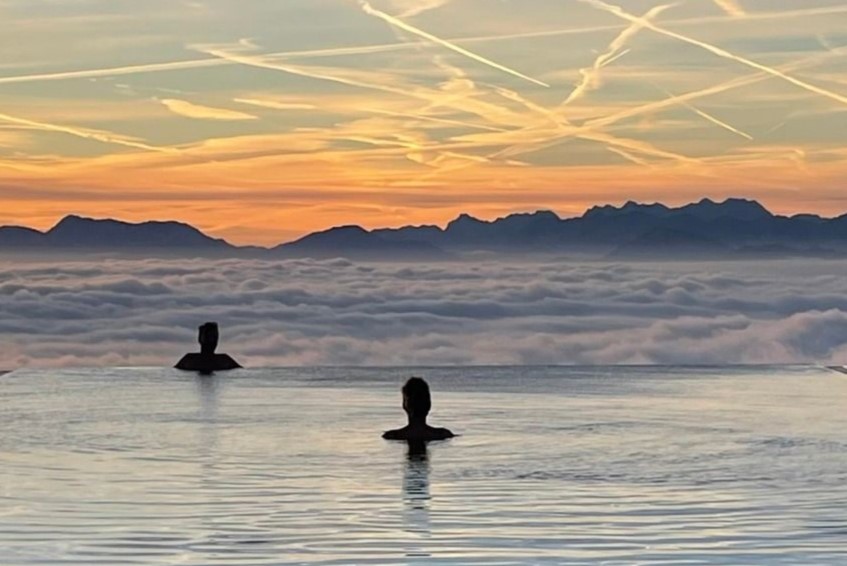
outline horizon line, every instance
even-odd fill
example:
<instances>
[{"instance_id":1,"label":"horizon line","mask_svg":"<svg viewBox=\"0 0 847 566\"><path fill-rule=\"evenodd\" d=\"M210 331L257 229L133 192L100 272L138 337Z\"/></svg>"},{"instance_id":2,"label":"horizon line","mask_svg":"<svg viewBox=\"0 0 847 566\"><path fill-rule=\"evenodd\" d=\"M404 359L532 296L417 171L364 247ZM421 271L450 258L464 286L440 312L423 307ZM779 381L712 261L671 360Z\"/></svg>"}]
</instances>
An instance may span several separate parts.
<instances>
[{"instance_id":1,"label":"horizon line","mask_svg":"<svg viewBox=\"0 0 847 566\"><path fill-rule=\"evenodd\" d=\"M343 223L306 232L292 239L269 245L249 243L245 244L234 244L222 237L215 236L213 231L207 231L190 222L174 218L166 219L154 218L138 221L132 221L110 216L106 217L89 216L82 213L70 212L61 216L49 228L40 229L20 224L8 224L0 225L0 229L13 228L32 230L46 235L67 219L74 218L98 222L106 222L111 221L133 226L139 226L152 223L177 224L189 227L208 237L221 241L234 248L260 248L269 250L284 245L295 243L309 236L346 228L359 228L368 233L384 230L401 230L407 228L436 228L445 232L451 224L465 217L487 224L492 224L514 216L551 213L561 221L566 221L582 219L594 210L609 208L620 210L631 205L643 207L661 206L671 211L678 210L691 206L710 203L720 206L733 202L744 202L758 205L774 217L793 218L800 216L811 216L826 220L834 220L847 215L847 210L840 215L828 216L805 212L796 212L790 215L775 213L759 199L744 197L726 197L721 200L706 196L674 207L658 201L642 202L632 199L628 199L620 204L596 204L585 209L583 213L565 217L551 208L543 208L516 210L488 220L467 212L460 213L454 218L443 223L407 224L369 228L357 223Z\"/></svg>"}]
</instances>

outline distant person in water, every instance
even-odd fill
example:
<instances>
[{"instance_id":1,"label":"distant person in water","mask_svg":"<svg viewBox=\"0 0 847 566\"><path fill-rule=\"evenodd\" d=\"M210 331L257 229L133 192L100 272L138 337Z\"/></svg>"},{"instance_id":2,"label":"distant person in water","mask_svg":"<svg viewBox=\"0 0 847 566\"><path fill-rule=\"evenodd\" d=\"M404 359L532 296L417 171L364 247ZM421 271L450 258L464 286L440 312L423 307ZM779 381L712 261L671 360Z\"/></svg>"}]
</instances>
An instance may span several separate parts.
<instances>
[{"instance_id":1,"label":"distant person in water","mask_svg":"<svg viewBox=\"0 0 847 566\"><path fill-rule=\"evenodd\" d=\"M233 358L226 354L217 354L216 351L220 336L218 324L214 322L208 322L198 327L198 339L201 349L200 353L188 353L179 361L175 367L181 370L198 372L202 374L210 374L217 371L240 369L241 367Z\"/></svg>"},{"instance_id":2,"label":"distant person in water","mask_svg":"<svg viewBox=\"0 0 847 566\"><path fill-rule=\"evenodd\" d=\"M414 376L406 382L402 389L403 401L403 407L408 417L408 425L400 429L388 431L383 434L384 439L422 442L443 440L455 437L451 431L445 428L435 428L428 425L426 421L431 408L431 398L429 386L425 380Z\"/></svg>"}]
</instances>

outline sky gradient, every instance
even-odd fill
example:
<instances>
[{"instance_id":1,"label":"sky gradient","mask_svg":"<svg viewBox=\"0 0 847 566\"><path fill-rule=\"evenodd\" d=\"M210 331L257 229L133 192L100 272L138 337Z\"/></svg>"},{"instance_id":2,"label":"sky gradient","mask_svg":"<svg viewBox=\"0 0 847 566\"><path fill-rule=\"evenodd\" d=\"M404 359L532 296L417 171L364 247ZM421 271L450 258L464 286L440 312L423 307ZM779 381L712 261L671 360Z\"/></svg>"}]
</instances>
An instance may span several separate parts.
<instances>
[{"instance_id":1,"label":"sky gradient","mask_svg":"<svg viewBox=\"0 0 847 566\"><path fill-rule=\"evenodd\" d=\"M685 2L577 0L225 0L0 0L0 223L47 228L68 212L133 220L179 219L237 243L271 244L332 225L356 223L369 227L445 222L464 211L487 219L515 211L551 208L564 215L581 213L588 205L632 199L676 204L704 197L746 196L759 199L776 212L847 212L847 5L841 0L690 0Z\"/></svg>"}]
</instances>

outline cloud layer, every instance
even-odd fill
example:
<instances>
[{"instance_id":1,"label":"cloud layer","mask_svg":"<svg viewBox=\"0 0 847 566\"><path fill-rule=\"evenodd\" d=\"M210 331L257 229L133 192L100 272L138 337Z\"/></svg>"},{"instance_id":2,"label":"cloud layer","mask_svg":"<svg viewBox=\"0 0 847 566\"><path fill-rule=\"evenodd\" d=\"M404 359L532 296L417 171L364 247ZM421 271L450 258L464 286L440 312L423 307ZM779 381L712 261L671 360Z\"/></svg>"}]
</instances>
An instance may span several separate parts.
<instances>
[{"instance_id":1,"label":"cloud layer","mask_svg":"<svg viewBox=\"0 0 847 566\"><path fill-rule=\"evenodd\" d=\"M822 262L760 264L754 268L739 264L672 266L551 263L482 263L432 265L356 264L345 261L221 261L105 260L96 262L70 261L57 265L0 263L0 369L34 366L168 365L195 347L196 325L211 319L222 323L222 348L250 366L309 365L508 364L638 364L847 363L847 279L838 264Z\"/></svg>"}]
</instances>

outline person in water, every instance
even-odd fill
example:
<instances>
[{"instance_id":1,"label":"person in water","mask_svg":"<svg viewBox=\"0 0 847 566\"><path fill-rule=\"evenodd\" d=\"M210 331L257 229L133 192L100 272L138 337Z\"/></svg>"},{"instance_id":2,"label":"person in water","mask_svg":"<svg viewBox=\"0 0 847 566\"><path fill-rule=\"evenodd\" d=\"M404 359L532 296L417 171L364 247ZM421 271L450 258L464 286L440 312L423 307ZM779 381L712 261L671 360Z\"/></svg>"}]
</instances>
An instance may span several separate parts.
<instances>
[{"instance_id":1,"label":"person in water","mask_svg":"<svg viewBox=\"0 0 847 566\"><path fill-rule=\"evenodd\" d=\"M431 408L431 398L429 386L423 378L413 377L408 380L402 389L403 401L403 407L408 417L408 425L400 429L388 431L383 434L383 438L387 440L400 440L418 442L445 440L455 436L451 431L445 428L437 428L429 426L426 421Z\"/></svg>"}]
</instances>

